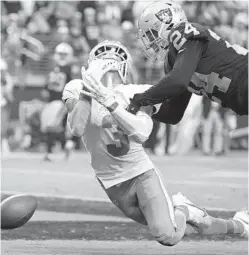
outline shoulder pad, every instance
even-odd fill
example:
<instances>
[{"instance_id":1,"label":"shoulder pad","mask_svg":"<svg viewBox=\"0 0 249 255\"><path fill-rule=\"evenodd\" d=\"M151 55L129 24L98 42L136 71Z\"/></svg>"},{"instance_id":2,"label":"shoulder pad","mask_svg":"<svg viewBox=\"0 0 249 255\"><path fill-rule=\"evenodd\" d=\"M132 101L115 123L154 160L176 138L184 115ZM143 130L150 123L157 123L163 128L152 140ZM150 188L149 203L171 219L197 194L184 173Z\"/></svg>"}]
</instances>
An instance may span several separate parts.
<instances>
[{"instance_id":1,"label":"shoulder pad","mask_svg":"<svg viewBox=\"0 0 249 255\"><path fill-rule=\"evenodd\" d=\"M184 22L182 23L180 23L177 27L173 28L169 35L169 39L170 45L171 43L178 52L188 40L208 40L208 30L202 26L198 24L194 23Z\"/></svg>"},{"instance_id":2,"label":"shoulder pad","mask_svg":"<svg viewBox=\"0 0 249 255\"><path fill-rule=\"evenodd\" d=\"M81 91L82 89L82 84L80 79L75 79L73 80L72 80L66 84L63 91L62 100L66 101L67 99L72 98L78 99Z\"/></svg>"}]
</instances>

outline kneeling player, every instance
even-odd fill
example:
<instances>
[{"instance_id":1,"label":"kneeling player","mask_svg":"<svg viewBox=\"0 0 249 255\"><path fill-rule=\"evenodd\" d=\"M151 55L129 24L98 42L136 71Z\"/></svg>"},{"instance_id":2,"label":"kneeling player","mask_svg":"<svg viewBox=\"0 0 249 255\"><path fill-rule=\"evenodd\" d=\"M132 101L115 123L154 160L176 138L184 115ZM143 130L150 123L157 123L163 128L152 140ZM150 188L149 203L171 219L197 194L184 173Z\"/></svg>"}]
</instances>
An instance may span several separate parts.
<instances>
[{"instance_id":1,"label":"kneeling player","mask_svg":"<svg viewBox=\"0 0 249 255\"><path fill-rule=\"evenodd\" d=\"M89 58L89 68L83 75L83 80L74 80L68 83L63 92L63 99L69 114L68 118L69 124L75 135L81 135L87 149L91 155L91 164L98 180L112 202L128 217L135 221L147 226L152 234L158 242L164 245L171 246L179 242L185 234L187 227L187 222L205 234L229 233L248 234L248 225L240 219L228 220L215 219L209 216L204 209L198 207L181 194L174 195L172 202L163 183L160 173L146 154L142 145L148 138L152 130L152 120L150 116L157 109L150 107L141 108L135 116L124 109L129 105L129 98L135 93L148 89L149 85L116 85L126 81L128 71L131 67L131 57L126 48L119 43L106 41L96 46L91 52ZM241 218L248 220L248 215L240 212ZM85 108L87 97L92 107ZM192 227L190 232L197 232ZM100 74L104 74L102 78Z\"/></svg>"}]
</instances>

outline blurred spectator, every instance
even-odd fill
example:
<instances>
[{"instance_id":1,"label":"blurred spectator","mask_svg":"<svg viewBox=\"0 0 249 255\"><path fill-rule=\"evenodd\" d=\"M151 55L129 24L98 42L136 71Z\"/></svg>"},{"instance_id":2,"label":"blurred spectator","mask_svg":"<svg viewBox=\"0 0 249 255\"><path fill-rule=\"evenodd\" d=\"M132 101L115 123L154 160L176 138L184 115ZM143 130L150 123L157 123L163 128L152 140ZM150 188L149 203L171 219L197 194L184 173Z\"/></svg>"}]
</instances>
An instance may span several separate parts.
<instances>
[{"instance_id":1,"label":"blurred spectator","mask_svg":"<svg viewBox=\"0 0 249 255\"><path fill-rule=\"evenodd\" d=\"M85 19L84 12L86 8L93 8L95 10L97 9L98 1L78 1L77 4L77 11L79 11L80 12L82 16L81 15L82 23L86 22L85 21ZM99 2L103 2L105 1L101 1Z\"/></svg>"},{"instance_id":2,"label":"blurred spectator","mask_svg":"<svg viewBox=\"0 0 249 255\"><path fill-rule=\"evenodd\" d=\"M133 23L134 23L134 18L132 14L132 11L134 3L133 1L129 1L128 0L120 2L122 6L121 17L121 23L125 22L126 21Z\"/></svg>"},{"instance_id":3,"label":"blurred spectator","mask_svg":"<svg viewBox=\"0 0 249 255\"><path fill-rule=\"evenodd\" d=\"M35 80L37 73L46 77L51 69L53 59L51 52L59 43L64 42L72 46L74 53L73 61L70 63L72 71L71 78L80 78L80 66L85 63L87 59L87 55L92 47L104 39L115 40L121 41L131 52L135 66L132 75L133 82L154 84L163 74L163 64L159 62L151 62L146 59L141 50L143 46L141 41L136 39L137 29L137 21L144 8L154 1L134 1L126 0L121 2L119 1L37 1L33 0L27 1L22 1L2 1L1 4L1 44L2 56L6 61L8 65L8 70L15 81L22 82L26 80L30 80L30 75L27 79L22 78L32 74ZM248 1L181 1L189 21L199 23L213 30L230 43L239 45L248 48L248 24L247 20L248 16ZM155 126L155 134L150 142L154 142L153 148L158 145L159 154L164 153L165 141L161 139L165 133L165 126ZM43 44L38 40L42 40L47 49L43 58L44 48ZM169 135L170 126L168 124L166 131ZM37 80L46 80L41 75ZM29 68L28 72L24 71L26 66ZM235 50L241 50L238 45ZM174 127L171 132L174 134ZM32 60L36 60L35 64Z\"/></svg>"},{"instance_id":4,"label":"blurred spectator","mask_svg":"<svg viewBox=\"0 0 249 255\"><path fill-rule=\"evenodd\" d=\"M89 43L90 48L92 48L96 45L97 45L100 39L100 29L96 21L96 10L93 8L89 7L85 9L84 10L84 24L82 27L82 35L86 38L88 45Z\"/></svg>"},{"instance_id":5,"label":"blurred spectator","mask_svg":"<svg viewBox=\"0 0 249 255\"><path fill-rule=\"evenodd\" d=\"M8 19L9 25L6 31L6 37L2 47L3 47L2 55L6 60L11 74L16 76L19 69L21 65L24 65L27 58L30 58L36 61L40 60L44 53L44 47L42 43L38 40L28 34L28 31L24 28L20 26L18 16L17 14L9 14Z\"/></svg>"},{"instance_id":6,"label":"blurred spectator","mask_svg":"<svg viewBox=\"0 0 249 255\"><path fill-rule=\"evenodd\" d=\"M81 16L82 16L80 12L77 12L71 22L71 29L70 27L71 33L71 41L70 43L74 50L75 59L76 57L80 61L81 65L86 61L87 57L87 53L89 53L91 49L86 39L82 34L82 29Z\"/></svg>"},{"instance_id":7,"label":"blurred spectator","mask_svg":"<svg viewBox=\"0 0 249 255\"><path fill-rule=\"evenodd\" d=\"M27 27L30 33L33 34L46 34L50 33L52 28L50 22L50 18L52 14L52 11L51 6L46 5L39 2L36 2L36 4L34 8L35 10L33 14L33 15L30 16L29 21Z\"/></svg>"},{"instance_id":8,"label":"blurred spectator","mask_svg":"<svg viewBox=\"0 0 249 255\"><path fill-rule=\"evenodd\" d=\"M58 20L57 23L57 36L56 40L57 38L58 43L62 42L70 44L71 38L70 29L66 21L62 19L63 20Z\"/></svg>"},{"instance_id":9,"label":"blurred spectator","mask_svg":"<svg viewBox=\"0 0 249 255\"><path fill-rule=\"evenodd\" d=\"M193 147L195 143L195 140L197 132L201 122L202 106L202 97L193 94L191 97L190 101L183 117L179 124L177 126L177 132L175 140L170 146L169 149L169 154L174 155L186 155Z\"/></svg>"},{"instance_id":10,"label":"blurred spectator","mask_svg":"<svg viewBox=\"0 0 249 255\"><path fill-rule=\"evenodd\" d=\"M1 1L3 2L3 6L5 9L8 15L9 14L14 13L18 13L22 8L21 3L20 1Z\"/></svg>"},{"instance_id":11,"label":"blurred spectator","mask_svg":"<svg viewBox=\"0 0 249 255\"><path fill-rule=\"evenodd\" d=\"M77 10L77 1L51 1L51 2L53 5L54 9L54 13L57 19L58 20L63 19L68 21L68 22L72 19L75 14Z\"/></svg>"},{"instance_id":12,"label":"blurred spectator","mask_svg":"<svg viewBox=\"0 0 249 255\"><path fill-rule=\"evenodd\" d=\"M224 119L225 109L221 107L218 103L210 101L210 100L204 97L203 98L203 116L202 131L203 129L202 136L202 146L203 154L206 155L211 155L213 150L214 155L220 156L219 155L223 154L223 137L224 123Z\"/></svg>"},{"instance_id":13,"label":"blurred spectator","mask_svg":"<svg viewBox=\"0 0 249 255\"><path fill-rule=\"evenodd\" d=\"M54 57L55 65L49 74L47 82L43 91L43 96L48 102L41 113L41 130L45 136L46 149L46 153L43 160L51 161L51 156L53 149L56 140L59 140L62 148L68 157L68 152L65 147L66 143L66 131L67 117L64 105L62 101L62 93L65 86L72 78L72 72L73 48L68 44L62 41L55 49Z\"/></svg>"},{"instance_id":14,"label":"blurred spectator","mask_svg":"<svg viewBox=\"0 0 249 255\"><path fill-rule=\"evenodd\" d=\"M248 14L244 12L239 12L234 18L233 23L233 27L230 36L230 43L233 44L237 44L246 48L248 48Z\"/></svg>"},{"instance_id":15,"label":"blurred spectator","mask_svg":"<svg viewBox=\"0 0 249 255\"><path fill-rule=\"evenodd\" d=\"M1 148L3 153L8 153L10 150L8 140L8 131L10 120L10 114L11 104L13 100L13 81L9 73L8 72L8 67L6 61L0 58L1 83Z\"/></svg>"},{"instance_id":16,"label":"blurred spectator","mask_svg":"<svg viewBox=\"0 0 249 255\"><path fill-rule=\"evenodd\" d=\"M34 99L30 101L22 101L19 106L19 120L21 125L20 126L22 134L20 143L20 147L23 149L32 149L32 150L37 146L43 141L43 135L41 131L41 113L46 103L46 102L42 101L38 99Z\"/></svg>"},{"instance_id":17,"label":"blurred spectator","mask_svg":"<svg viewBox=\"0 0 249 255\"><path fill-rule=\"evenodd\" d=\"M156 134L156 139L157 143L155 144L154 153L154 154L158 156L162 156L166 154L166 142L168 142L165 137L166 135L166 124L162 123L159 123L159 127Z\"/></svg>"},{"instance_id":18,"label":"blurred spectator","mask_svg":"<svg viewBox=\"0 0 249 255\"><path fill-rule=\"evenodd\" d=\"M223 142L223 150L225 155L228 154L231 148L231 141L230 132L236 129L237 125L237 119L236 115L233 111L229 110L227 110L224 115L224 128L223 133L224 137Z\"/></svg>"}]
</instances>

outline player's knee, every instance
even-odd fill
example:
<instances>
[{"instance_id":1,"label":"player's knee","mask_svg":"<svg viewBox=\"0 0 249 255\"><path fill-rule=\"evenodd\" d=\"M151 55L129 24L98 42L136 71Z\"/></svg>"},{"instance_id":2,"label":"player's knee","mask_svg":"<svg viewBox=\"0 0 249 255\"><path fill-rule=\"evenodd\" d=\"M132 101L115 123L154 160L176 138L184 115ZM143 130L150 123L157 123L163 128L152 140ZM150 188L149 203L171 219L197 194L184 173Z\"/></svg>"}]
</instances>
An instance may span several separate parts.
<instances>
[{"instance_id":1,"label":"player's knee","mask_svg":"<svg viewBox=\"0 0 249 255\"><path fill-rule=\"evenodd\" d=\"M165 239L157 240L161 245L168 246L173 246L177 244L180 240L180 239L173 237L166 237L164 238Z\"/></svg>"},{"instance_id":2,"label":"player's knee","mask_svg":"<svg viewBox=\"0 0 249 255\"><path fill-rule=\"evenodd\" d=\"M168 230L164 232L164 234L158 237L156 237L156 240L161 244L165 246L173 246L179 242L181 238L179 238L176 232L172 229L173 230Z\"/></svg>"},{"instance_id":3,"label":"player's knee","mask_svg":"<svg viewBox=\"0 0 249 255\"><path fill-rule=\"evenodd\" d=\"M127 217L132 219L134 216L134 212L133 208L126 208L126 210L124 212Z\"/></svg>"}]
</instances>

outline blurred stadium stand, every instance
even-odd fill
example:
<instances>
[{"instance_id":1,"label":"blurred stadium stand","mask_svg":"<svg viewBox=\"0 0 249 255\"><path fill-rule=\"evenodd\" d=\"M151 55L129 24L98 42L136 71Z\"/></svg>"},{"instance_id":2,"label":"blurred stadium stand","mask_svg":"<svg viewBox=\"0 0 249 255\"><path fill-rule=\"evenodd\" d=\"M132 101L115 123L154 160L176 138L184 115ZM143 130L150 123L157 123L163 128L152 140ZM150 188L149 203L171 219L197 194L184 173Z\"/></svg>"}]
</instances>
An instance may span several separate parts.
<instances>
[{"instance_id":1,"label":"blurred stadium stand","mask_svg":"<svg viewBox=\"0 0 249 255\"><path fill-rule=\"evenodd\" d=\"M153 64L146 60L141 51L141 45L139 41L135 39L136 30L135 25L143 7L150 2L140 1L74 1L67 13L67 8L71 5L72 1L29 1L25 4L21 1L1 1L1 34L2 56L9 65L9 70L18 70L14 72L9 71L13 77L14 83L14 100L9 104L12 120L18 120L18 112L20 101L27 101L37 98L41 98L40 92L46 81L46 77L53 66L53 56L54 48L63 40L76 40L73 36L74 31L80 29L80 35L89 44L93 45L104 39L114 39L119 40L127 46L132 54L138 75L138 82L143 83L154 83L162 76L163 72L162 63ZM248 49L248 1L228 1L226 2L206 1L195 2L181 1L182 4L190 21L197 22L208 26L230 42L239 44ZM9 30L12 26L16 27L16 33L25 33L41 42L44 46L44 52L39 60L25 57L23 61L23 55L12 56L17 58L15 63L19 63L14 68L11 66L14 62L8 62L9 56L13 53L4 48L5 43L10 35ZM86 65L86 58L89 51L87 49L81 56L76 55L74 63L78 65ZM248 126L248 121L247 117L240 117L238 120L238 127L243 127ZM59 36L59 26L61 31L65 31L69 30L68 39L63 38L61 33ZM99 33L98 39L91 40L95 33ZM20 47L26 47L31 50L24 41ZM73 13L77 12L78 22ZM91 21L91 15L94 15L94 20Z\"/></svg>"}]
</instances>

